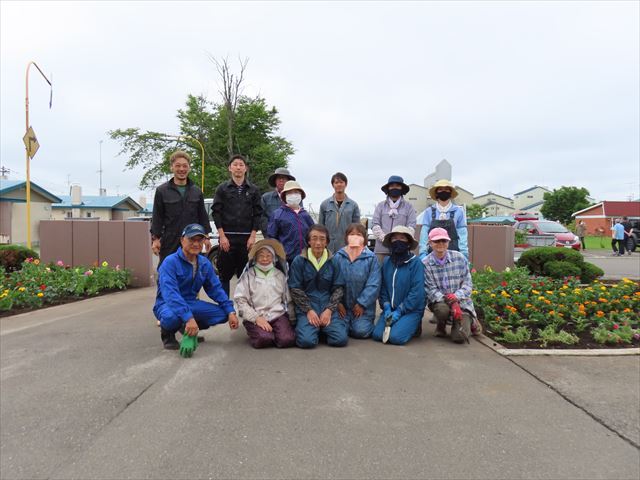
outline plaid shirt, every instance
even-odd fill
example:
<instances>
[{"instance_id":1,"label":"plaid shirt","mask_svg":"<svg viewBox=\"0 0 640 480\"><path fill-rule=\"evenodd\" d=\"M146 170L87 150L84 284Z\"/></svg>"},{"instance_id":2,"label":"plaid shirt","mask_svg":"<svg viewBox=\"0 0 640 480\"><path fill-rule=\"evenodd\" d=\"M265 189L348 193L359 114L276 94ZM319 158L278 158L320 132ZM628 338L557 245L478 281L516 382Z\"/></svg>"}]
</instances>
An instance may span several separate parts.
<instances>
[{"instance_id":1,"label":"plaid shirt","mask_svg":"<svg viewBox=\"0 0 640 480\"><path fill-rule=\"evenodd\" d=\"M476 314L471 298L472 286L472 281L468 262L464 255L457 251L447 250L445 257L444 264L440 265L436 259L434 252L432 252L424 258L423 262L425 266L425 288L427 296L427 300L429 304L444 301L444 295L454 293L459 300L461 309L471 312L475 318Z\"/></svg>"}]
</instances>

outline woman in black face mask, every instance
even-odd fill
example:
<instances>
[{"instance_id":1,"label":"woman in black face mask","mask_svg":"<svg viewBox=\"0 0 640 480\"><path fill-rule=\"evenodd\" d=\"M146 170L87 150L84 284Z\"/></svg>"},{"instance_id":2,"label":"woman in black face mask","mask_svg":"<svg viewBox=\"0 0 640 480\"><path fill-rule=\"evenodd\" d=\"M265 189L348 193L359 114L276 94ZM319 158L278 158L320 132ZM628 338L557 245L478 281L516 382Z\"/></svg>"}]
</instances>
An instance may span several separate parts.
<instances>
[{"instance_id":1,"label":"woman in black face mask","mask_svg":"<svg viewBox=\"0 0 640 480\"><path fill-rule=\"evenodd\" d=\"M421 226L419 256L422 261L431 251L428 241L428 233L435 228L442 228L446 230L451 240L448 249L461 252L468 260L467 225L464 210L452 201L458 194L453 184L447 180L439 180L430 188L429 193L432 199L437 201L425 210L421 215Z\"/></svg>"},{"instance_id":2,"label":"woman in black face mask","mask_svg":"<svg viewBox=\"0 0 640 480\"><path fill-rule=\"evenodd\" d=\"M401 345L405 344L414 336L419 336L421 332L422 320L426 304L424 268L422 262L411 252L419 244L413 239L412 229L404 226L396 226L384 238L384 245L389 248L391 253L389 257L385 258L382 269L382 281L379 302L383 311L374 328L372 335L373 339L387 343Z\"/></svg>"}]
</instances>

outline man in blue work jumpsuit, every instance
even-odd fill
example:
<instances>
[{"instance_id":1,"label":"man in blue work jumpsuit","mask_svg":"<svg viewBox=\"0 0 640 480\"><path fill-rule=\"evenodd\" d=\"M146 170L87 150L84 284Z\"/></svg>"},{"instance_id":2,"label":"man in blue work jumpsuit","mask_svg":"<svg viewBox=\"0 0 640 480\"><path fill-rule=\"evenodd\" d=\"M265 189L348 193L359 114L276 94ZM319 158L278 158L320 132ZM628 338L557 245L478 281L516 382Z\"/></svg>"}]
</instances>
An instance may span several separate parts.
<instances>
[{"instance_id":1,"label":"man in blue work jumpsuit","mask_svg":"<svg viewBox=\"0 0 640 480\"><path fill-rule=\"evenodd\" d=\"M153 309L154 314L160 322L162 340L165 349L176 350L180 347L174 335L179 331L184 335L196 336L199 330L228 321L231 329L238 329L238 319L234 310L233 303L227 296L209 260L201 253L203 244L207 235L202 225L194 223L186 226L182 232L180 241L181 248L166 257L159 269L159 276L156 302ZM199 300L197 296L202 287L216 304Z\"/></svg>"}]
</instances>

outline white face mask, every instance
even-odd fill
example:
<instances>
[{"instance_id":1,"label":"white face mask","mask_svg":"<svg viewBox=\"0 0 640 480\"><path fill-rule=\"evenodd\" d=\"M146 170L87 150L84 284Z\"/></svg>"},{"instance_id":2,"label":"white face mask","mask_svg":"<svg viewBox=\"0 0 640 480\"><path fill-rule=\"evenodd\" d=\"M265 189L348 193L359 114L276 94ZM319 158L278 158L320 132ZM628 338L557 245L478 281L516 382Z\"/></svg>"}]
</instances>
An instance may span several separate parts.
<instances>
[{"instance_id":1,"label":"white face mask","mask_svg":"<svg viewBox=\"0 0 640 480\"><path fill-rule=\"evenodd\" d=\"M297 193L286 194L286 201L287 205L294 207L298 207L300 204L302 200L302 198L301 194Z\"/></svg>"},{"instance_id":2,"label":"white face mask","mask_svg":"<svg viewBox=\"0 0 640 480\"><path fill-rule=\"evenodd\" d=\"M273 264L265 265L261 265L260 263L256 263L255 266L257 268L263 272L266 273L270 271L274 266Z\"/></svg>"}]
</instances>

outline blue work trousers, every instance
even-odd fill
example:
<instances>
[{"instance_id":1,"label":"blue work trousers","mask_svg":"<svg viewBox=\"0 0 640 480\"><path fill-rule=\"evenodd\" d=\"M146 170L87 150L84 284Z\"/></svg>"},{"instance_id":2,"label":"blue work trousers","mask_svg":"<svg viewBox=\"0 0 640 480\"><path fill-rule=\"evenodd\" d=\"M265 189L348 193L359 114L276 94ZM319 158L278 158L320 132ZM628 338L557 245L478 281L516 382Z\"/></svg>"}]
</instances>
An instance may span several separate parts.
<instances>
[{"instance_id":1,"label":"blue work trousers","mask_svg":"<svg viewBox=\"0 0 640 480\"><path fill-rule=\"evenodd\" d=\"M391 325L390 337L387 343L398 345L404 345L414 336L422 320L423 312L411 312L400 317L396 322ZM379 318L373 330L372 337L374 340L381 341L384 331L385 326L384 313Z\"/></svg>"},{"instance_id":2,"label":"blue work trousers","mask_svg":"<svg viewBox=\"0 0 640 480\"><path fill-rule=\"evenodd\" d=\"M215 325L227 322L227 315L221 307L212 303L199 300L187 302L199 329L203 330ZM154 309L154 313L156 317L160 322L162 329L174 333L181 329L185 322L175 315L166 304Z\"/></svg>"},{"instance_id":3,"label":"blue work trousers","mask_svg":"<svg viewBox=\"0 0 640 480\"><path fill-rule=\"evenodd\" d=\"M329 325L325 327L315 327L310 324L306 314L299 314L296 316L297 320L296 329L296 345L301 348L314 348L319 343L319 336L321 332L326 336L327 344L330 346L341 347L346 345L348 341L348 323L343 319L341 319L336 311L332 315Z\"/></svg>"}]
</instances>

